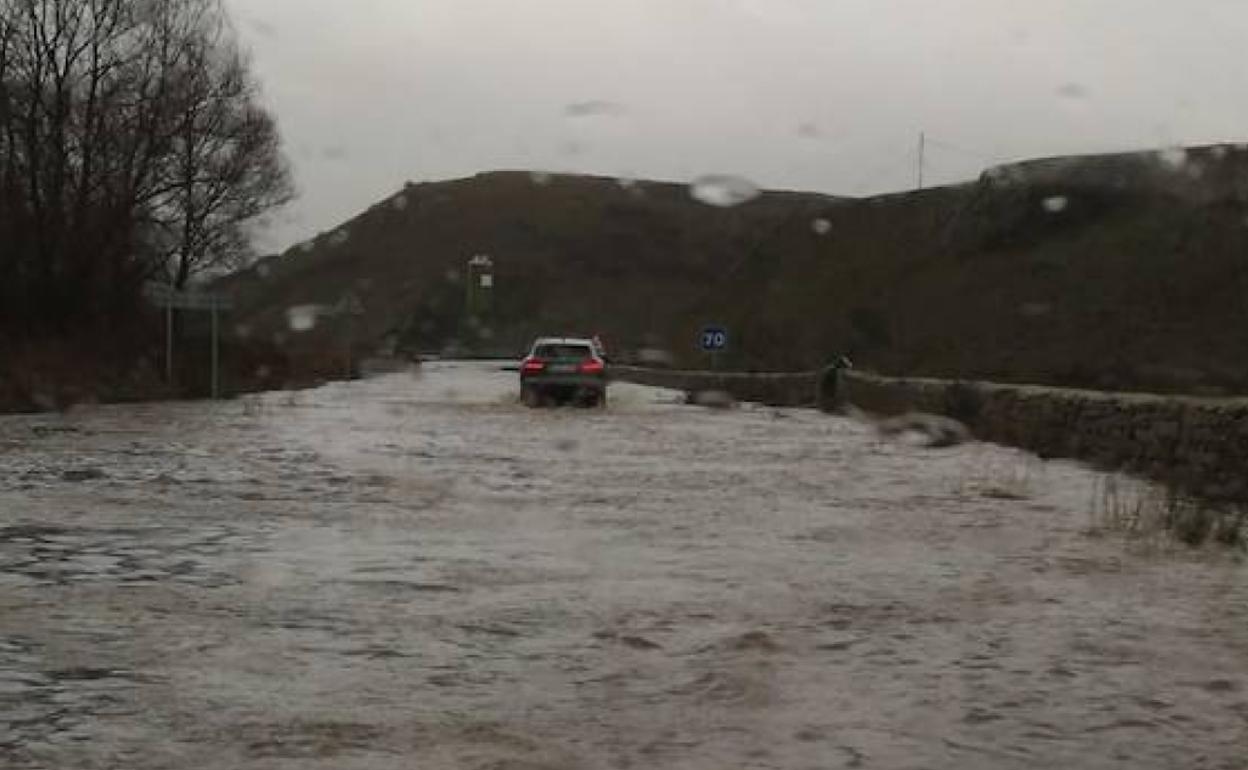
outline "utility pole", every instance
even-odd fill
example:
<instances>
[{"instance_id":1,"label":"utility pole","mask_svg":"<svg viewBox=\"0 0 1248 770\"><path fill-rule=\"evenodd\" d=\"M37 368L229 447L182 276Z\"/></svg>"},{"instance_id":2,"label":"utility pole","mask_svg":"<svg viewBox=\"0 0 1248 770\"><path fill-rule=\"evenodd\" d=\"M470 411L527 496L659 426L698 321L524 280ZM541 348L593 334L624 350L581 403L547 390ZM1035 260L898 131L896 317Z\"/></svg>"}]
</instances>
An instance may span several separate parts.
<instances>
[{"instance_id":1,"label":"utility pole","mask_svg":"<svg viewBox=\"0 0 1248 770\"><path fill-rule=\"evenodd\" d=\"M174 330L173 299L173 290L171 289L169 293L165 298L166 343L165 360L165 365L166 383L172 385L174 376L173 373L173 356L174 344L173 340Z\"/></svg>"},{"instance_id":2,"label":"utility pole","mask_svg":"<svg viewBox=\"0 0 1248 770\"><path fill-rule=\"evenodd\" d=\"M364 315L364 307L362 301L355 292L351 291L338 302L336 313L341 316L345 316L345 378L349 380L354 378L355 374L356 358L354 350L357 321Z\"/></svg>"},{"instance_id":3,"label":"utility pole","mask_svg":"<svg viewBox=\"0 0 1248 770\"><path fill-rule=\"evenodd\" d=\"M918 152L917 185L917 189L921 190L924 186L924 171L925 157L926 139L925 132L920 132Z\"/></svg>"},{"instance_id":4,"label":"utility pole","mask_svg":"<svg viewBox=\"0 0 1248 770\"><path fill-rule=\"evenodd\" d=\"M477 255L469 260L467 267L467 301L466 305L468 316L477 316L487 314L492 308L492 294L494 286L494 264L492 258L487 255Z\"/></svg>"},{"instance_id":5,"label":"utility pole","mask_svg":"<svg viewBox=\"0 0 1248 770\"><path fill-rule=\"evenodd\" d=\"M211 358L211 394L214 401L220 399L220 362L219 307L218 300L214 297L210 300L211 318L211 341L212 345Z\"/></svg>"}]
</instances>

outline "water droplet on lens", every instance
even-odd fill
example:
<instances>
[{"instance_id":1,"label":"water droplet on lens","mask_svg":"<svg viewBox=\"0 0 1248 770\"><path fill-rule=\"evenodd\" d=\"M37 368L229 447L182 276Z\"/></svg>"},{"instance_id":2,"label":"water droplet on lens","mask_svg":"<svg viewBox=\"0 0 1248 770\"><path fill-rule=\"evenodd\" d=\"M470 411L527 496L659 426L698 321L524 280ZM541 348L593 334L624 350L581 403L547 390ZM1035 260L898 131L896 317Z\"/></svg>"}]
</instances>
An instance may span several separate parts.
<instances>
[{"instance_id":1,"label":"water droplet on lens","mask_svg":"<svg viewBox=\"0 0 1248 770\"><path fill-rule=\"evenodd\" d=\"M408 198L404 195L399 195L393 199L392 204L393 208L398 211L404 211L408 206Z\"/></svg>"},{"instance_id":2,"label":"water droplet on lens","mask_svg":"<svg viewBox=\"0 0 1248 770\"><path fill-rule=\"evenodd\" d=\"M278 37L278 32L276 27L268 22L260 19L253 18L248 20L250 27L258 34L265 37L272 38Z\"/></svg>"},{"instance_id":3,"label":"water droplet on lens","mask_svg":"<svg viewBox=\"0 0 1248 770\"><path fill-rule=\"evenodd\" d=\"M1158 158L1161 163L1167 167L1174 170L1180 170L1185 166L1188 160L1187 150L1182 147L1170 147L1158 152Z\"/></svg>"},{"instance_id":4,"label":"water droplet on lens","mask_svg":"<svg viewBox=\"0 0 1248 770\"><path fill-rule=\"evenodd\" d=\"M1052 196L1044 199L1042 203L1044 209L1049 213L1055 214L1066 210L1069 204L1069 199L1065 196Z\"/></svg>"},{"instance_id":5,"label":"water droplet on lens","mask_svg":"<svg viewBox=\"0 0 1248 770\"><path fill-rule=\"evenodd\" d=\"M620 177L615 181L621 189L627 192L632 196L636 198L641 198L645 196L645 190L638 179L634 177Z\"/></svg>"},{"instance_id":6,"label":"water droplet on lens","mask_svg":"<svg viewBox=\"0 0 1248 770\"><path fill-rule=\"evenodd\" d=\"M567 105L564 110L565 115L572 118L583 118L601 116L613 116L622 114L627 111L622 105L604 100L589 100L591 101L578 102Z\"/></svg>"},{"instance_id":7,"label":"water droplet on lens","mask_svg":"<svg viewBox=\"0 0 1248 770\"><path fill-rule=\"evenodd\" d=\"M994 184L1004 186L1008 186L1026 182L1026 175L1016 166L1007 164L993 167L984 172L984 178Z\"/></svg>"},{"instance_id":8,"label":"water droplet on lens","mask_svg":"<svg viewBox=\"0 0 1248 770\"><path fill-rule=\"evenodd\" d=\"M728 175L705 175L697 179L691 184L690 191L693 198L705 204L718 207L733 207L749 201L759 196L761 192L754 183L741 177Z\"/></svg>"},{"instance_id":9,"label":"water droplet on lens","mask_svg":"<svg viewBox=\"0 0 1248 770\"><path fill-rule=\"evenodd\" d=\"M812 223L812 229L818 236L824 236L830 233L832 229L832 225L830 221L824 218L817 218Z\"/></svg>"},{"instance_id":10,"label":"water droplet on lens","mask_svg":"<svg viewBox=\"0 0 1248 770\"><path fill-rule=\"evenodd\" d=\"M305 332L311 330L316 326L317 318L317 307L313 305L305 305L288 308L287 315L288 325L291 330L297 332Z\"/></svg>"},{"instance_id":11,"label":"water droplet on lens","mask_svg":"<svg viewBox=\"0 0 1248 770\"><path fill-rule=\"evenodd\" d=\"M1087 98L1089 94L1086 88L1081 84L1074 82L1069 82L1062 85L1057 91L1058 95L1064 98L1072 100L1081 100Z\"/></svg>"}]
</instances>

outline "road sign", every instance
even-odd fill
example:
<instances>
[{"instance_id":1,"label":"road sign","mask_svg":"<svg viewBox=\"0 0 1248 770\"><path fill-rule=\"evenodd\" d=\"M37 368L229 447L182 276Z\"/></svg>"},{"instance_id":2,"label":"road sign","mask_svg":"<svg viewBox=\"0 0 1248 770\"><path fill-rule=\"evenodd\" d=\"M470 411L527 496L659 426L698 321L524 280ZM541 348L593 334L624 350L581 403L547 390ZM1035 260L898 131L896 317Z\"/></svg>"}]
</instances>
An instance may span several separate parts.
<instances>
[{"instance_id":1,"label":"road sign","mask_svg":"<svg viewBox=\"0 0 1248 770\"><path fill-rule=\"evenodd\" d=\"M177 291L168 285L154 282L146 284L143 288L143 293L150 302L161 307L178 309L199 310L230 310L233 306L233 299L226 295L194 290Z\"/></svg>"},{"instance_id":2,"label":"road sign","mask_svg":"<svg viewBox=\"0 0 1248 770\"><path fill-rule=\"evenodd\" d=\"M719 352L727 348L729 337L728 331L725 327L717 325L708 325L700 331L698 340L699 348L706 352Z\"/></svg>"},{"instance_id":3,"label":"road sign","mask_svg":"<svg viewBox=\"0 0 1248 770\"><path fill-rule=\"evenodd\" d=\"M166 318L166 377L169 382L173 381L174 330L173 313L174 309L207 311L211 312L211 392L214 400L220 396L220 345L219 312L233 309L233 300L229 296L196 290L176 290L173 286L156 282L147 282L142 288L143 295L153 304L164 309Z\"/></svg>"}]
</instances>

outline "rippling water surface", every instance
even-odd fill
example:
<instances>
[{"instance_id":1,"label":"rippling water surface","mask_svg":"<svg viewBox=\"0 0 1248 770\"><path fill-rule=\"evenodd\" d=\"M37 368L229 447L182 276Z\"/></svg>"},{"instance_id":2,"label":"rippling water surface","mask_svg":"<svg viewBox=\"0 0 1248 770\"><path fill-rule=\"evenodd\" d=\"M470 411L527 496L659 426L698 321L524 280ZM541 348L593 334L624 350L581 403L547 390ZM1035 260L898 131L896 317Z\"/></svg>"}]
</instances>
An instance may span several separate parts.
<instances>
[{"instance_id":1,"label":"rippling water surface","mask_svg":"<svg viewBox=\"0 0 1248 770\"><path fill-rule=\"evenodd\" d=\"M880 440L865 426L808 412L754 408L717 412L676 405L670 393L617 384L608 411L529 411L515 404L513 376L481 364L433 364L423 372L223 403L93 407L62 416L0 417L0 766L18 768L476 768L498 770L585 768L1007 768L1011 767L1248 768L1248 570L1226 554L1145 549L1089 531L1096 478L1085 469L979 444L938 452Z\"/></svg>"}]
</instances>

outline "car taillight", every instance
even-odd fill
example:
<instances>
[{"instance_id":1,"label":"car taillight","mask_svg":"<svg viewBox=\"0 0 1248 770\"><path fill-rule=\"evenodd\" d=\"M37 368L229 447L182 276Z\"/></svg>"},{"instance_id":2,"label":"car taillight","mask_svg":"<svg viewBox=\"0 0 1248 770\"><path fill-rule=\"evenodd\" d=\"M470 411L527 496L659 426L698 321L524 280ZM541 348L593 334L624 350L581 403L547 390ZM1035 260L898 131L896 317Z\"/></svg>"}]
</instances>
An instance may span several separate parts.
<instances>
[{"instance_id":1,"label":"car taillight","mask_svg":"<svg viewBox=\"0 0 1248 770\"><path fill-rule=\"evenodd\" d=\"M537 359L527 359L522 362L521 369L522 374L529 374L538 373L544 370L546 365L544 361Z\"/></svg>"},{"instance_id":2,"label":"car taillight","mask_svg":"<svg viewBox=\"0 0 1248 770\"><path fill-rule=\"evenodd\" d=\"M582 363L579 368L579 371L584 374L601 374L604 370L604 364L598 360L587 360Z\"/></svg>"}]
</instances>

